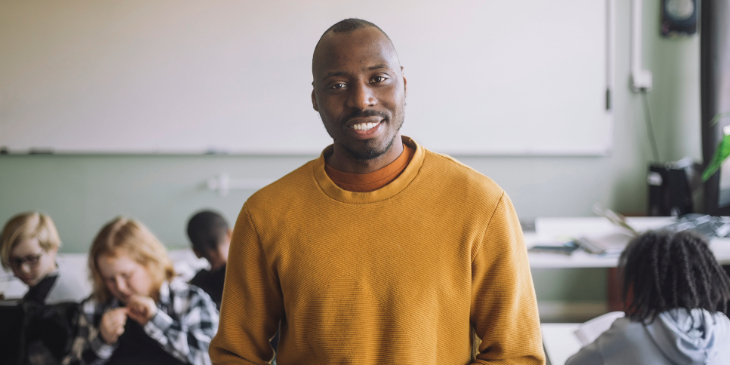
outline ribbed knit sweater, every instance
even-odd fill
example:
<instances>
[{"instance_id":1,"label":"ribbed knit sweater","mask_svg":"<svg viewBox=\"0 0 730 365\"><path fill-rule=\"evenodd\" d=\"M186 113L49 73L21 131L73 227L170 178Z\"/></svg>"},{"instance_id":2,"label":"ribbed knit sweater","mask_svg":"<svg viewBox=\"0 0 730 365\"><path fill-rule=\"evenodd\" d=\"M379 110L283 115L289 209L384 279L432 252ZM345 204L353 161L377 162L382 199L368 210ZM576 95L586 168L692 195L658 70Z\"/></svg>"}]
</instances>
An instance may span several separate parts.
<instances>
[{"instance_id":1,"label":"ribbed knit sweater","mask_svg":"<svg viewBox=\"0 0 730 365\"><path fill-rule=\"evenodd\" d=\"M326 175L324 157L331 152L331 145L319 157L252 195L245 203L235 225L230 250L218 333L210 345L211 360L218 364L266 364L275 356L269 342L282 322L277 359L278 365L301 364L543 364L544 360L535 295L519 223L509 198L492 180L449 157L431 152L404 136L403 141L417 151L406 168L393 182L373 192L352 192L341 189ZM482 340L474 349L473 333Z\"/></svg>"}]
</instances>

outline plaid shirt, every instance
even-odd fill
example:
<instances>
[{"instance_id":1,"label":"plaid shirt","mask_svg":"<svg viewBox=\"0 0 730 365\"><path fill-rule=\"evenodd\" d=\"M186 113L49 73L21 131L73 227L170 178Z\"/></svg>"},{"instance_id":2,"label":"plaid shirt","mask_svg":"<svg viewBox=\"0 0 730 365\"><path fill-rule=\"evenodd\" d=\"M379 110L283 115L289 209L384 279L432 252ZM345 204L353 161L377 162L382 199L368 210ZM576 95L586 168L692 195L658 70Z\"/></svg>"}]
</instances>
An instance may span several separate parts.
<instances>
[{"instance_id":1,"label":"plaid shirt","mask_svg":"<svg viewBox=\"0 0 730 365\"><path fill-rule=\"evenodd\" d=\"M217 332L219 315L215 304L205 292L198 288L190 285L176 277L170 282L164 282L161 287L157 313L144 327L145 333L160 344L161 348L176 358L191 364L211 364L208 352L210 342ZM63 360L62 364L103 364L110 358L116 348L116 344L108 345L102 339L98 328L102 316L106 311L122 306L118 300L114 299L105 304L97 303L91 296L81 304L82 315L79 315L77 331L70 354Z\"/></svg>"}]
</instances>

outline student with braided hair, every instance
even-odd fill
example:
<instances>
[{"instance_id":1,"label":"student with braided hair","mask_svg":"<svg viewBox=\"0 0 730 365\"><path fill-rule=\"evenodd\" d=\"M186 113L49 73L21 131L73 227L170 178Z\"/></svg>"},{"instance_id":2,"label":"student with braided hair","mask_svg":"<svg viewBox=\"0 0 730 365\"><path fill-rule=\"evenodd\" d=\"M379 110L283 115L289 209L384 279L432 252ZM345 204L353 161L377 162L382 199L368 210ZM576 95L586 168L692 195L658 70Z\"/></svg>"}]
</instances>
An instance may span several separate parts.
<instances>
[{"instance_id":1,"label":"student with braided hair","mask_svg":"<svg viewBox=\"0 0 730 365\"><path fill-rule=\"evenodd\" d=\"M730 302L730 278L717 262L705 239L698 235L688 231L676 233L650 231L633 240L622 253L619 264L623 277L623 298L626 316L615 321L610 328L568 360L566 364L730 364L730 320L727 316Z\"/></svg>"}]
</instances>

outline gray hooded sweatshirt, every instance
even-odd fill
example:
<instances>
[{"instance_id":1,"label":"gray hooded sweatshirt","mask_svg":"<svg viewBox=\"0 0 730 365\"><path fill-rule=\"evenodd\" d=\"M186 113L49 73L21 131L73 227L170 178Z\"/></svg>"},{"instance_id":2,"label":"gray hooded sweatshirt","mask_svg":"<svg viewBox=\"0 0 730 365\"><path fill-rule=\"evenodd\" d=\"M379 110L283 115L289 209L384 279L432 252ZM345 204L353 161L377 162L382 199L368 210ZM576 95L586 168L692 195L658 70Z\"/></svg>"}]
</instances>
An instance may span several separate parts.
<instances>
[{"instance_id":1,"label":"gray hooded sweatshirt","mask_svg":"<svg viewBox=\"0 0 730 365\"><path fill-rule=\"evenodd\" d=\"M662 313L651 323L632 322L627 318L620 318L614 321L610 329L603 333L592 343L584 347L567 361L565 365L601 364L606 365L657 364L730 364L730 319L721 312L711 313L701 309L694 309L690 312L683 309L674 309Z\"/></svg>"}]
</instances>

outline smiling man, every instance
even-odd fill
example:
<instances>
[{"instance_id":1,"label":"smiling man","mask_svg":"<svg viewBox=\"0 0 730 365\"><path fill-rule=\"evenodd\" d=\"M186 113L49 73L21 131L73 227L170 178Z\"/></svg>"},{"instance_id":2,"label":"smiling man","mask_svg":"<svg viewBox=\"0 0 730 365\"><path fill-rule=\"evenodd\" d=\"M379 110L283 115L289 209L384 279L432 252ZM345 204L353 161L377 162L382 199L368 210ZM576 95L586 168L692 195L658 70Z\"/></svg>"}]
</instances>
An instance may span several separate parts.
<instances>
[{"instance_id":1,"label":"smiling man","mask_svg":"<svg viewBox=\"0 0 730 365\"><path fill-rule=\"evenodd\" d=\"M241 209L232 238L218 334L211 344L211 358L215 364L265 364L275 358L269 340L281 329L277 364L544 364L535 296L519 223L508 196L493 181L449 157L432 152L398 133L405 119L406 80L394 46L385 33L372 23L357 19L345 19L326 31L315 48L312 65L313 81L312 102L333 142L319 157L252 195Z\"/></svg>"}]
</instances>

